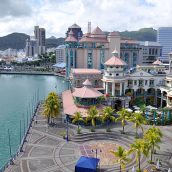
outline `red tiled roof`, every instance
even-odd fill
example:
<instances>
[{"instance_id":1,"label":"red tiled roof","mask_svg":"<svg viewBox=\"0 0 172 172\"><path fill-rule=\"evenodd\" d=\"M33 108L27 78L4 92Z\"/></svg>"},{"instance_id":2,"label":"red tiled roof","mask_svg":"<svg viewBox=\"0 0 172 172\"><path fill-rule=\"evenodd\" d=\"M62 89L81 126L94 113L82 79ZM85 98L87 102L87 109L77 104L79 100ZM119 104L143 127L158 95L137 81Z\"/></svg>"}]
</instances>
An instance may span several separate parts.
<instances>
[{"instance_id":1,"label":"red tiled roof","mask_svg":"<svg viewBox=\"0 0 172 172\"><path fill-rule=\"evenodd\" d=\"M65 42L77 42L77 39L72 35L74 35L71 29L70 31L67 38L66 37Z\"/></svg>"},{"instance_id":2,"label":"red tiled roof","mask_svg":"<svg viewBox=\"0 0 172 172\"><path fill-rule=\"evenodd\" d=\"M120 36L118 32L112 31L114 32L110 32L109 35L110 36Z\"/></svg>"},{"instance_id":3,"label":"red tiled roof","mask_svg":"<svg viewBox=\"0 0 172 172\"><path fill-rule=\"evenodd\" d=\"M63 110L64 114L68 114L69 115L74 116L76 112L81 112L82 117L87 117L87 113L88 109L89 108L79 107L76 105L75 104L73 99L72 94L70 90L66 90L68 91L64 91L62 94L63 106ZM97 107L98 110L102 110L104 106L102 105L101 105Z\"/></svg>"},{"instance_id":4,"label":"red tiled roof","mask_svg":"<svg viewBox=\"0 0 172 172\"><path fill-rule=\"evenodd\" d=\"M84 36L84 38L83 36L79 42L82 42L80 43L85 42L97 42L100 43L98 42L106 43L109 41L105 38L97 37L92 37Z\"/></svg>"},{"instance_id":5,"label":"red tiled roof","mask_svg":"<svg viewBox=\"0 0 172 172\"><path fill-rule=\"evenodd\" d=\"M83 83L84 86L92 86L92 84L87 78Z\"/></svg>"},{"instance_id":6,"label":"red tiled roof","mask_svg":"<svg viewBox=\"0 0 172 172\"><path fill-rule=\"evenodd\" d=\"M106 38L106 36L101 29L97 26L92 32L91 35L91 37L97 37L102 38Z\"/></svg>"},{"instance_id":7,"label":"red tiled roof","mask_svg":"<svg viewBox=\"0 0 172 172\"><path fill-rule=\"evenodd\" d=\"M85 87L79 88L75 88L73 93L71 94L75 97L86 98L97 98L103 95L103 94L98 91L95 89L91 87L83 86Z\"/></svg>"},{"instance_id":8,"label":"red tiled roof","mask_svg":"<svg viewBox=\"0 0 172 172\"><path fill-rule=\"evenodd\" d=\"M92 69L82 68L78 68L76 69L72 69L72 73L75 74L101 74L101 71L97 69Z\"/></svg>"},{"instance_id":9,"label":"red tiled roof","mask_svg":"<svg viewBox=\"0 0 172 172\"><path fill-rule=\"evenodd\" d=\"M127 65L123 60L118 57L114 56L113 55L110 59L105 62L105 65L114 66L122 66Z\"/></svg>"},{"instance_id":10,"label":"red tiled roof","mask_svg":"<svg viewBox=\"0 0 172 172\"><path fill-rule=\"evenodd\" d=\"M163 63L158 59L151 64L155 65L163 65Z\"/></svg>"}]
</instances>

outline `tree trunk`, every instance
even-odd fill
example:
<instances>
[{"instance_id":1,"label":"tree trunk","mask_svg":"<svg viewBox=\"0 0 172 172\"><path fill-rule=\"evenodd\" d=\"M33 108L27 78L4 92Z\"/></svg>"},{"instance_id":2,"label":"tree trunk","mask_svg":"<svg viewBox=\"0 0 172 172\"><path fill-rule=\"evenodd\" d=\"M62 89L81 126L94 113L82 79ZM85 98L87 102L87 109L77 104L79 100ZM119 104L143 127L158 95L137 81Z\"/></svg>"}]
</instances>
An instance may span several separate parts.
<instances>
[{"instance_id":1,"label":"tree trunk","mask_svg":"<svg viewBox=\"0 0 172 172\"><path fill-rule=\"evenodd\" d=\"M120 166L120 172L121 172L121 164Z\"/></svg>"},{"instance_id":2,"label":"tree trunk","mask_svg":"<svg viewBox=\"0 0 172 172\"><path fill-rule=\"evenodd\" d=\"M136 126L136 139L138 137L137 128Z\"/></svg>"},{"instance_id":3,"label":"tree trunk","mask_svg":"<svg viewBox=\"0 0 172 172\"><path fill-rule=\"evenodd\" d=\"M138 160L139 162L139 171L141 171L141 167L140 160L140 155Z\"/></svg>"},{"instance_id":4,"label":"tree trunk","mask_svg":"<svg viewBox=\"0 0 172 172\"><path fill-rule=\"evenodd\" d=\"M124 124L123 127L123 135L125 133L124 128Z\"/></svg>"},{"instance_id":5,"label":"tree trunk","mask_svg":"<svg viewBox=\"0 0 172 172\"><path fill-rule=\"evenodd\" d=\"M152 161L153 149L151 149L151 163Z\"/></svg>"}]
</instances>

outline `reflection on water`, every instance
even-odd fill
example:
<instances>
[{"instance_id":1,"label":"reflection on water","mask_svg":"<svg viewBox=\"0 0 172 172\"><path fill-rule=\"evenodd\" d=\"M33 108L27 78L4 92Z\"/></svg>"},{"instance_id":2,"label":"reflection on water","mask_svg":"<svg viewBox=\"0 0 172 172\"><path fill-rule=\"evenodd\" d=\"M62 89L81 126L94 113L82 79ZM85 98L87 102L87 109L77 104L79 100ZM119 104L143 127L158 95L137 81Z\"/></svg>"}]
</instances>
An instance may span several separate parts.
<instances>
[{"instance_id":1,"label":"reflection on water","mask_svg":"<svg viewBox=\"0 0 172 172\"><path fill-rule=\"evenodd\" d=\"M42 100L47 96L50 91L55 91L58 93L60 93L66 89L67 89L67 83L61 78L54 76L29 75L6 75L2 74L0 77L0 167L9 159L9 150L8 139L7 135L8 129L10 130L12 149L12 153L15 153L18 148L20 141L19 134L20 136L20 119L22 123L22 131L24 127L23 124L25 118L25 122L26 124L27 114L31 111L31 107L33 103L38 99Z\"/></svg>"}]
</instances>

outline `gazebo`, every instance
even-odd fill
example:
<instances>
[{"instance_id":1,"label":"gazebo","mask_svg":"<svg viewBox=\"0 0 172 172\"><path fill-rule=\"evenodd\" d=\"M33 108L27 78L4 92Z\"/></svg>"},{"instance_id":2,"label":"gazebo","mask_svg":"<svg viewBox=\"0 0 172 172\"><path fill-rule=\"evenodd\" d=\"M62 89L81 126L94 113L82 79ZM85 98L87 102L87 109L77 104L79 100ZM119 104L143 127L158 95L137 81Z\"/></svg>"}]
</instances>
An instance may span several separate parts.
<instances>
[{"instance_id":1,"label":"gazebo","mask_svg":"<svg viewBox=\"0 0 172 172\"><path fill-rule=\"evenodd\" d=\"M101 98L103 95L102 93L98 91L94 88L93 88L91 83L88 79L83 83L83 87L81 88L75 88L73 93L72 94L76 104L79 106L90 106L99 104L101 102Z\"/></svg>"}]
</instances>

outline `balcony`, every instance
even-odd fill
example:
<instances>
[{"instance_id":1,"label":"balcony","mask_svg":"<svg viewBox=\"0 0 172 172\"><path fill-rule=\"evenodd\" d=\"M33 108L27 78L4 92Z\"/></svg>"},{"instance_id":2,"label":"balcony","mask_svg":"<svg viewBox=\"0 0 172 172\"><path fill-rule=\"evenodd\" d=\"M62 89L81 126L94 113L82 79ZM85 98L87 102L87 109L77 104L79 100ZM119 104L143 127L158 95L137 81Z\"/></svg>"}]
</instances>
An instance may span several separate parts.
<instances>
[{"instance_id":1,"label":"balcony","mask_svg":"<svg viewBox=\"0 0 172 172\"><path fill-rule=\"evenodd\" d=\"M154 87L156 85L152 84L149 84L149 87Z\"/></svg>"},{"instance_id":2,"label":"balcony","mask_svg":"<svg viewBox=\"0 0 172 172\"><path fill-rule=\"evenodd\" d=\"M138 87L144 87L144 84L139 84Z\"/></svg>"},{"instance_id":3,"label":"balcony","mask_svg":"<svg viewBox=\"0 0 172 172\"><path fill-rule=\"evenodd\" d=\"M132 88L133 86L133 84L128 84L127 86L128 88Z\"/></svg>"}]
</instances>

